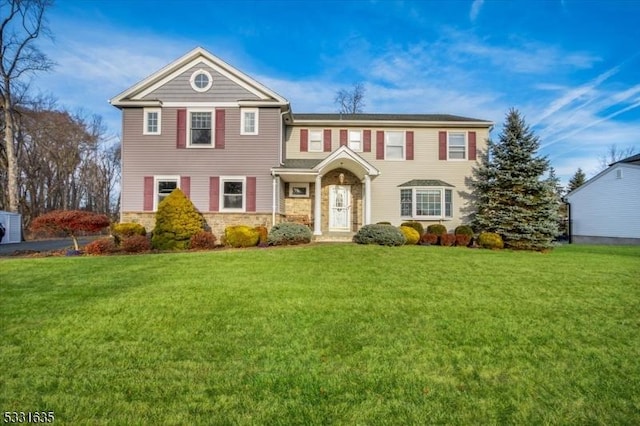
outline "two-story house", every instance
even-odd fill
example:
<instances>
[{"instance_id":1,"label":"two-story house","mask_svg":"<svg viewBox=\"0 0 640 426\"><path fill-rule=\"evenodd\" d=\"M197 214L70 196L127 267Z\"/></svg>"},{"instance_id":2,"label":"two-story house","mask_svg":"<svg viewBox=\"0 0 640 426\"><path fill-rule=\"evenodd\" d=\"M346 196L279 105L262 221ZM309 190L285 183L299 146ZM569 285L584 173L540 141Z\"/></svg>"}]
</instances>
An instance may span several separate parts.
<instances>
[{"instance_id":1,"label":"two-story house","mask_svg":"<svg viewBox=\"0 0 640 426\"><path fill-rule=\"evenodd\" d=\"M152 230L157 204L175 188L180 188L203 214L215 234L220 235L226 226L236 224L271 226L285 219L308 222L316 235L349 235L365 224L387 221L397 225L406 220L418 220L425 224L442 223L450 229L464 222L468 214L469 190L464 180L470 176L478 151L484 149L492 122L450 115L398 114L293 114L288 100L201 48L197 48L113 98L110 102L123 111L121 222L139 222Z\"/></svg>"}]
</instances>

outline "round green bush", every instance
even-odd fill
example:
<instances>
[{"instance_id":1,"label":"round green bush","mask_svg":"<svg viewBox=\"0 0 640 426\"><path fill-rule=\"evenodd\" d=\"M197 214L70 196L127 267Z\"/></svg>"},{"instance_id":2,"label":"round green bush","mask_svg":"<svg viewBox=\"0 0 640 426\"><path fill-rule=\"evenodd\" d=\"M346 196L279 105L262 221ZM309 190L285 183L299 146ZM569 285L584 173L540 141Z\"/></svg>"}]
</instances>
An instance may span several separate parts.
<instances>
[{"instance_id":1,"label":"round green bush","mask_svg":"<svg viewBox=\"0 0 640 426\"><path fill-rule=\"evenodd\" d=\"M260 237L260 233L252 227L241 225L229 226L225 228L224 235L224 244L236 248L247 247L252 247L257 245Z\"/></svg>"},{"instance_id":2,"label":"round green bush","mask_svg":"<svg viewBox=\"0 0 640 426\"><path fill-rule=\"evenodd\" d=\"M385 221L379 221L381 222L377 222L377 224L382 225L392 225L391 222Z\"/></svg>"},{"instance_id":3,"label":"round green bush","mask_svg":"<svg viewBox=\"0 0 640 426\"><path fill-rule=\"evenodd\" d=\"M494 249L501 249L505 246L502 238L499 234L488 232L482 232L478 237L478 245L483 248Z\"/></svg>"},{"instance_id":4,"label":"round green bush","mask_svg":"<svg viewBox=\"0 0 640 426\"><path fill-rule=\"evenodd\" d=\"M412 227L408 226L401 226L399 229L403 234L406 240L405 244L408 245L414 245L418 243L420 239L421 235L419 234L417 230Z\"/></svg>"},{"instance_id":5,"label":"round green bush","mask_svg":"<svg viewBox=\"0 0 640 426\"><path fill-rule=\"evenodd\" d=\"M466 235L470 237L473 237L474 233L472 228L470 226L466 225L461 225L457 227L456 226L454 233L456 235Z\"/></svg>"},{"instance_id":6,"label":"round green bush","mask_svg":"<svg viewBox=\"0 0 640 426\"><path fill-rule=\"evenodd\" d=\"M283 222L273 226L268 234L267 241L269 245L289 245L306 244L311 242L312 234L308 226L302 224L291 222Z\"/></svg>"},{"instance_id":7,"label":"round green bush","mask_svg":"<svg viewBox=\"0 0 640 426\"><path fill-rule=\"evenodd\" d=\"M432 224L427 227L427 228L426 232L430 234L435 234L439 236L440 236L447 233L447 229L444 225L440 224Z\"/></svg>"},{"instance_id":8,"label":"round green bush","mask_svg":"<svg viewBox=\"0 0 640 426\"><path fill-rule=\"evenodd\" d=\"M421 237L424 233L424 229L423 225L419 222L415 221L409 221L401 223L401 226L407 226L412 228L416 230L419 234Z\"/></svg>"},{"instance_id":9,"label":"round green bush","mask_svg":"<svg viewBox=\"0 0 640 426\"><path fill-rule=\"evenodd\" d=\"M205 221L202 215L180 189L175 189L165 198L160 202L156 215L156 223L153 231L152 244L154 248L162 250L183 250L188 248L191 237L204 229L205 225Z\"/></svg>"},{"instance_id":10,"label":"round green bush","mask_svg":"<svg viewBox=\"0 0 640 426\"><path fill-rule=\"evenodd\" d=\"M400 246L405 244L406 239L403 233L397 228L393 226L381 224L369 224L371 225L366 225L360 228L353 238L353 242L360 244L375 244L387 246Z\"/></svg>"}]
</instances>

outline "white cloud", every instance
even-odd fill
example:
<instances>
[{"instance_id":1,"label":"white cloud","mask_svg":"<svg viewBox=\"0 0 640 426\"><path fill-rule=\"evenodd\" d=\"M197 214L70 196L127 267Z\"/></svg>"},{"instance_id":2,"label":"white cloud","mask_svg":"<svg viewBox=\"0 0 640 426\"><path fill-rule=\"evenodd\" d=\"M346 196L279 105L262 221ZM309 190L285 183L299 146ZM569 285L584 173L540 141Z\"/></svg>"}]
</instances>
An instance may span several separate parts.
<instances>
[{"instance_id":1,"label":"white cloud","mask_svg":"<svg viewBox=\"0 0 640 426\"><path fill-rule=\"evenodd\" d=\"M471 7L470 14L470 19L473 23L476 20L484 3L484 0L474 0Z\"/></svg>"}]
</instances>

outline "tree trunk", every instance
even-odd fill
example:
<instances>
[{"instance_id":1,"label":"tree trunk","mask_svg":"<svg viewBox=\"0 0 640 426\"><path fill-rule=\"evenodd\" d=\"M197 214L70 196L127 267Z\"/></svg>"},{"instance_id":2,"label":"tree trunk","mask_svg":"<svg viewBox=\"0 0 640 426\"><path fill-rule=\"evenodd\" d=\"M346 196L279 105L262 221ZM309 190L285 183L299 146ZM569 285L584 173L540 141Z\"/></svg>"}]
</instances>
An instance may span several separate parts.
<instances>
[{"instance_id":1,"label":"tree trunk","mask_svg":"<svg viewBox=\"0 0 640 426\"><path fill-rule=\"evenodd\" d=\"M5 93L3 101L3 108L5 123L5 142L7 161L7 190L9 202L8 211L15 213L18 213L19 207L18 184L18 176L17 157L15 149L14 136L14 125L12 111L12 107L9 93Z\"/></svg>"}]
</instances>

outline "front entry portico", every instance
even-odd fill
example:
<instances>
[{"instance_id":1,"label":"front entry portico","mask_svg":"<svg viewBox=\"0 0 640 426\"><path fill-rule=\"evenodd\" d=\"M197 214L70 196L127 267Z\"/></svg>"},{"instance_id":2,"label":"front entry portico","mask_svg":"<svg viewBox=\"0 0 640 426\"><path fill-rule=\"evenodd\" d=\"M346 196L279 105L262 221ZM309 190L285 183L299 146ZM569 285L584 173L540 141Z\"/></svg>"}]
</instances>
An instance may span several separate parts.
<instances>
[{"instance_id":1,"label":"front entry portico","mask_svg":"<svg viewBox=\"0 0 640 426\"><path fill-rule=\"evenodd\" d=\"M337 149L322 160L303 159L287 161L282 167L271 169L274 180L281 188L285 204L278 210L285 215L293 215L308 214L313 227L313 235L320 236L326 233L346 233L355 232L363 225L371 223L371 180L379 175L379 171L356 153L345 145ZM292 197L286 187L297 186L304 183L309 188L307 201ZM274 198L274 219L277 211L277 204Z\"/></svg>"}]
</instances>

